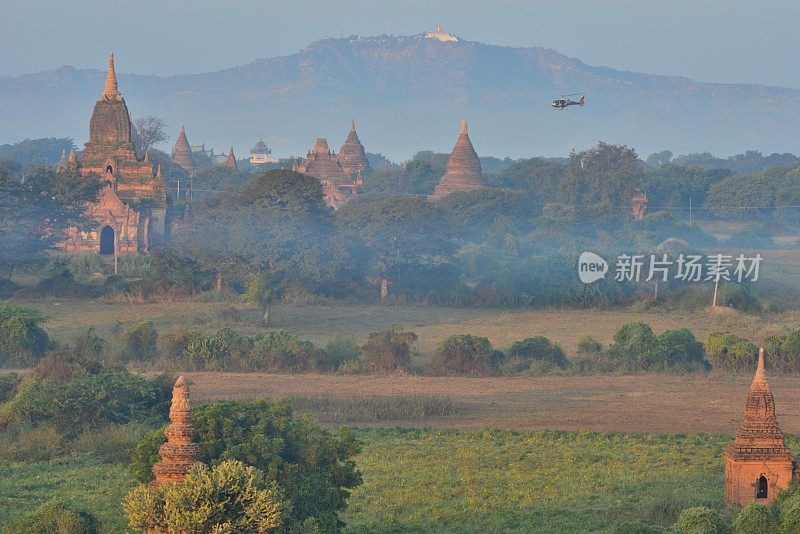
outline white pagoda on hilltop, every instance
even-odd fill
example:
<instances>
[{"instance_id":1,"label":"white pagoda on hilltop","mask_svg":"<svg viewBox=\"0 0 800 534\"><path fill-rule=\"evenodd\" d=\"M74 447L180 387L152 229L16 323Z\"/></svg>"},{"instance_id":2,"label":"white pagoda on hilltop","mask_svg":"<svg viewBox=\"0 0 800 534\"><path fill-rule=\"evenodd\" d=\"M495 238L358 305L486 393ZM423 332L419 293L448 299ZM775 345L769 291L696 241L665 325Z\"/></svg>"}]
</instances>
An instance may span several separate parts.
<instances>
[{"instance_id":1,"label":"white pagoda on hilltop","mask_svg":"<svg viewBox=\"0 0 800 534\"><path fill-rule=\"evenodd\" d=\"M446 32L442 30L441 26L437 25L435 31L426 31L424 35L429 39L433 39L444 42L456 42L460 39L455 35L451 33Z\"/></svg>"}]
</instances>

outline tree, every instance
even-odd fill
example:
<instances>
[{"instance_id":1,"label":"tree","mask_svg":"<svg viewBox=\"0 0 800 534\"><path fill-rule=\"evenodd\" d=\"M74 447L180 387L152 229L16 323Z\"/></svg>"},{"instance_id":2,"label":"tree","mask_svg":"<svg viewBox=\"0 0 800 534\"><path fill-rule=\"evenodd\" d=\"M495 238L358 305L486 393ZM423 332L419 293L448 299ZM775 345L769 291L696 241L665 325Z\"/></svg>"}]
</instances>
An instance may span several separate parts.
<instances>
[{"instance_id":1,"label":"tree","mask_svg":"<svg viewBox=\"0 0 800 534\"><path fill-rule=\"evenodd\" d=\"M576 206L582 219L606 225L613 225L628 220L630 212L630 202L641 176L642 172L638 158L634 150L624 145L613 145L601 142L596 147L577 153L571 153L566 175L559 194L559 201Z\"/></svg>"},{"instance_id":2,"label":"tree","mask_svg":"<svg viewBox=\"0 0 800 534\"><path fill-rule=\"evenodd\" d=\"M349 202L336 213L336 223L342 232L360 238L367 245L369 253L367 261L372 271L381 283L382 288L388 287L390 273L410 264L418 264L438 255L446 254L450 246L446 239L449 235L449 223L437 206L425 199L410 197L385 196L368 198ZM383 292L381 296L385 298L387 293Z\"/></svg>"},{"instance_id":3,"label":"tree","mask_svg":"<svg viewBox=\"0 0 800 534\"><path fill-rule=\"evenodd\" d=\"M170 138L165 132L166 124L164 120L158 117L151 115L147 115L133 120L133 128L135 132L134 138L136 142L136 148L138 153L143 155L149 150L159 144Z\"/></svg>"},{"instance_id":4,"label":"tree","mask_svg":"<svg viewBox=\"0 0 800 534\"><path fill-rule=\"evenodd\" d=\"M163 484L152 488L142 484L133 489L125 498L124 507L131 528L141 530L154 528L164 532L211 533L236 533L241 532L264 533L277 531L283 524L288 506L276 484L266 481L261 471L236 460L229 460L210 468L202 463L195 464L183 482Z\"/></svg>"},{"instance_id":5,"label":"tree","mask_svg":"<svg viewBox=\"0 0 800 534\"><path fill-rule=\"evenodd\" d=\"M756 503L752 503L740 511L733 522L732 529L732 534L747 534L760 533L767 534L779 531L779 522L777 516L777 510L772 510L762 504Z\"/></svg>"},{"instance_id":6,"label":"tree","mask_svg":"<svg viewBox=\"0 0 800 534\"><path fill-rule=\"evenodd\" d=\"M650 155L646 160L648 164L655 167L659 167L669 163L672 157L673 157L673 153L669 150L662 150L664 151L657 152Z\"/></svg>"},{"instance_id":7,"label":"tree","mask_svg":"<svg viewBox=\"0 0 800 534\"><path fill-rule=\"evenodd\" d=\"M20 176L12 176L0 167L0 205L15 207L11 209L0 209L0 273L8 278L16 267L28 263L64 240L66 230L71 227L82 228L90 223L85 216L86 203L95 200L101 183L94 177L83 177L77 173L56 171L42 167L27 168Z\"/></svg>"}]
</instances>

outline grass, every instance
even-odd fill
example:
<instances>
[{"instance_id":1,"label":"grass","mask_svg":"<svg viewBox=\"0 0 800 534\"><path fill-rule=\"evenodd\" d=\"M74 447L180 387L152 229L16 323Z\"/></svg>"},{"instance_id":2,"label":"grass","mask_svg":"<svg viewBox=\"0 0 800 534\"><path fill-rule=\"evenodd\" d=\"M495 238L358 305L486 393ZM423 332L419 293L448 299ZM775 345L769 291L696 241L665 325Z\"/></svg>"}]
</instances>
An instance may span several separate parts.
<instances>
[{"instance_id":1,"label":"grass","mask_svg":"<svg viewBox=\"0 0 800 534\"><path fill-rule=\"evenodd\" d=\"M114 533L127 531L121 502L124 496L135 484L126 467L118 464L104 464L88 456L75 456L65 459L31 463L0 463L0 525L14 517L30 514L47 501L56 499L76 508L91 513L101 522L103 532Z\"/></svg>"},{"instance_id":2,"label":"grass","mask_svg":"<svg viewBox=\"0 0 800 534\"><path fill-rule=\"evenodd\" d=\"M358 430L358 436L366 446L356 460L365 482L353 492L344 518L351 533L374 532L613 532L618 522L637 521L666 527L684 507L703 505L721 509L724 489L723 449L730 436L541 431L535 432L405 429ZM120 500L135 483L123 466L102 464L84 455L49 462L0 464L0 522L31 512L50 499L59 498L80 509L91 511L102 523L104 532L121 532L126 530ZM787 442L796 452L800 443L794 437Z\"/></svg>"}]
</instances>

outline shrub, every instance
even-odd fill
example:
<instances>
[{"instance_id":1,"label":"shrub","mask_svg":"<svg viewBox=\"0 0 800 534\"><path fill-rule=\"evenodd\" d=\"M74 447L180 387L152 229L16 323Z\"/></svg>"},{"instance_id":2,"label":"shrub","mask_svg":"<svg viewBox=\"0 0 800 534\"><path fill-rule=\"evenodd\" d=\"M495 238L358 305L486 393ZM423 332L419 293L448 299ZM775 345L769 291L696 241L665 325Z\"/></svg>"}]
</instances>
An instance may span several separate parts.
<instances>
[{"instance_id":1,"label":"shrub","mask_svg":"<svg viewBox=\"0 0 800 534\"><path fill-rule=\"evenodd\" d=\"M326 355L326 365L332 370L339 370L345 365L359 362L361 356L361 352L359 347L352 338L337 337L327 343L324 350Z\"/></svg>"},{"instance_id":2,"label":"shrub","mask_svg":"<svg viewBox=\"0 0 800 534\"><path fill-rule=\"evenodd\" d=\"M271 372L304 372L321 367L326 355L322 349L315 348L311 342L301 340L283 330L264 332L254 338L251 359L251 365L257 369L261 369Z\"/></svg>"},{"instance_id":3,"label":"shrub","mask_svg":"<svg viewBox=\"0 0 800 534\"><path fill-rule=\"evenodd\" d=\"M634 322L623 325L615 334L612 342L609 346L606 353L609 359L618 365L618 367L626 371L636 371L650 369L663 359L660 353L658 339L653 332L650 326L641 322Z\"/></svg>"},{"instance_id":4,"label":"shrub","mask_svg":"<svg viewBox=\"0 0 800 534\"><path fill-rule=\"evenodd\" d=\"M800 495L797 491L797 485L793 484L785 497L775 502L780 514L780 519L781 531L785 533L793 533L800 532Z\"/></svg>"},{"instance_id":5,"label":"shrub","mask_svg":"<svg viewBox=\"0 0 800 534\"><path fill-rule=\"evenodd\" d=\"M56 353L49 353L39 362L34 370L34 376L40 379L51 379L57 381L64 381L69 379L73 373L73 368L70 362L70 355L62 352Z\"/></svg>"},{"instance_id":6,"label":"shrub","mask_svg":"<svg viewBox=\"0 0 800 534\"><path fill-rule=\"evenodd\" d=\"M769 357L770 366L775 369L784 372L800 372L800 329L793 329L782 335L769 336L765 341L765 349Z\"/></svg>"},{"instance_id":7,"label":"shrub","mask_svg":"<svg viewBox=\"0 0 800 534\"><path fill-rule=\"evenodd\" d=\"M87 430L80 434L72 443L70 448L76 452L90 454L105 463L128 463L139 441L150 431L151 427L138 422L133 422L123 425L108 425L95 429Z\"/></svg>"},{"instance_id":8,"label":"shrub","mask_svg":"<svg viewBox=\"0 0 800 534\"><path fill-rule=\"evenodd\" d=\"M363 368L365 372L374 374L389 373L399 371L408 371L411 362L410 357L410 347L406 338L402 335L393 331L370 333L367 341L362 348Z\"/></svg>"},{"instance_id":9,"label":"shrub","mask_svg":"<svg viewBox=\"0 0 800 534\"><path fill-rule=\"evenodd\" d=\"M153 322L148 320L130 328L123 334L123 361L142 361L149 362L155 360L157 356L157 341L158 335Z\"/></svg>"},{"instance_id":10,"label":"shrub","mask_svg":"<svg viewBox=\"0 0 800 534\"><path fill-rule=\"evenodd\" d=\"M727 332L713 332L709 334L705 349L706 357L714 368L738 371L751 371L755 369L757 354L757 347L749 341Z\"/></svg>"},{"instance_id":11,"label":"shrub","mask_svg":"<svg viewBox=\"0 0 800 534\"><path fill-rule=\"evenodd\" d=\"M4 375L0 376L0 403L4 402L13 396L15 393L22 380L18 374L14 373L9 373Z\"/></svg>"},{"instance_id":12,"label":"shrub","mask_svg":"<svg viewBox=\"0 0 800 534\"><path fill-rule=\"evenodd\" d=\"M183 354L182 362L185 369L200 370L218 370L223 371L244 368L250 351L250 341L227 327L210 336L199 333L195 333L190 336Z\"/></svg>"},{"instance_id":13,"label":"shrub","mask_svg":"<svg viewBox=\"0 0 800 534\"><path fill-rule=\"evenodd\" d=\"M14 397L5 405L0 413L0 426L13 423L34 425L51 424L60 429L66 437L73 437L90 428L98 428L109 423L122 424L150 419L162 419L168 408L171 392L171 384L165 376L149 382L122 369L101 369L94 374L73 367L71 376L65 380L33 377L22 384Z\"/></svg>"},{"instance_id":14,"label":"shrub","mask_svg":"<svg viewBox=\"0 0 800 534\"><path fill-rule=\"evenodd\" d=\"M685 328L665 331L659 336L655 335L649 325L641 322L624 324L615 335L606 352L607 357L621 369L627 371L692 371L705 369L703 345L695 339L691 331Z\"/></svg>"},{"instance_id":15,"label":"shrub","mask_svg":"<svg viewBox=\"0 0 800 534\"><path fill-rule=\"evenodd\" d=\"M48 335L41 326L45 319L38 310L31 308L4 303L0 303L0 367L29 367L35 364L42 356L47 349L50 343Z\"/></svg>"},{"instance_id":16,"label":"shrub","mask_svg":"<svg viewBox=\"0 0 800 534\"><path fill-rule=\"evenodd\" d=\"M603 349L602 344L589 335L585 335L579 340L575 354L581 357L596 359L602 357L603 353Z\"/></svg>"},{"instance_id":17,"label":"shrub","mask_svg":"<svg viewBox=\"0 0 800 534\"><path fill-rule=\"evenodd\" d=\"M565 356L562 348L545 337L539 336L515 342L506 352L506 357L510 359L515 358L527 364L528 368L533 361L539 362L546 369L553 367L564 368L568 367L569 363Z\"/></svg>"},{"instance_id":18,"label":"shrub","mask_svg":"<svg viewBox=\"0 0 800 534\"><path fill-rule=\"evenodd\" d=\"M179 327L165 335L161 336L161 350L162 356L168 364L178 365L181 363L188 346L192 339L197 334L185 327Z\"/></svg>"},{"instance_id":19,"label":"shrub","mask_svg":"<svg viewBox=\"0 0 800 534\"><path fill-rule=\"evenodd\" d=\"M665 369L699 370L705 368L703 344L697 340L688 328L678 328L680 329L667 330L658 336L658 341L663 353Z\"/></svg>"},{"instance_id":20,"label":"shrub","mask_svg":"<svg viewBox=\"0 0 800 534\"><path fill-rule=\"evenodd\" d=\"M672 529L675 534L725 534L727 531L727 526L721 515L716 511L706 507L690 507L682 511Z\"/></svg>"},{"instance_id":21,"label":"shrub","mask_svg":"<svg viewBox=\"0 0 800 534\"><path fill-rule=\"evenodd\" d=\"M440 343L429 366L429 372L436 375L466 375L489 376L496 374L503 359L502 352L492 350L491 344L487 338L470 335L452 335Z\"/></svg>"},{"instance_id":22,"label":"shrub","mask_svg":"<svg viewBox=\"0 0 800 534\"><path fill-rule=\"evenodd\" d=\"M48 460L60 456L64 451L64 439L60 432L52 425L34 427L30 425L21 425L20 427L12 429L6 432L0 445L0 459L9 461L26 462L35 462Z\"/></svg>"},{"instance_id":23,"label":"shrub","mask_svg":"<svg viewBox=\"0 0 800 534\"><path fill-rule=\"evenodd\" d=\"M730 283L726 283L720 286L718 296L718 302L723 305L740 311L746 313L757 313L761 312L761 307L757 299L750 290L740 284Z\"/></svg>"},{"instance_id":24,"label":"shrub","mask_svg":"<svg viewBox=\"0 0 800 534\"><path fill-rule=\"evenodd\" d=\"M195 464L183 482L158 486L153 488L141 485L133 489L125 498L124 506L130 527L139 531L154 528L166 532L267 532L276 531L284 524L287 505L275 483L266 483L262 472L237 460L227 460L211 468L201 463Z\"/></svg>"},{"instance_id":25,"label":"shrub","mask_svg":"<svg viewBox=\"0 0 800 534\"><path fill-rule=\"evenodd\" d=\"M345 508L349 490L361 484L361 477L352 459L360 451L360 445L344 427L335 434L323 429L308 419L295 419L292 415L291 403L287 400L274 403L262 400L254 402L219 401L200 406L192 411L192 423L196 432L195 440L199 446L199 460L211 466L230 459L245 461L268 474L292 504L291 521L300 523L309 518L315 518L325 531L336 530L341 525L337 513ZM158 446L166 440L162 431L156 431L142 440L134 453L131 471L140 475L140 480L144 482L152 478L152 464L158 457Z\"/></svg>"},{"instance_id":26,"label":"shrub","mask_svg":"<svg viewBox=\"0 0 800 534\"><path fill-rule=\"evenodd\" d=\"M2 532L12 534L22 533L29 534L93 534L99 531L97 522L92 515L84 511L77 511L63 503L55 502L49 502L44 504L32 514L16 519L5 525Z\"/></svg>"},{"instance_id":27,"label":"shrub","mask_svg":"<svg viewBox=\"0 0 800 534\"><path fill-rule=\"evenodd\" d=\"M778 519L770 508L758 503L752 503L740 511L733 522L732 529L732 534L767 534L779 531L779 527Z\"/></svg>"},{"instance_id":28,"label":"shrub","mask_svg":"<svg viewBox=\"0 0 800 534\"><path fill-rule=\"evenodd\" d=\"M85 361L101 361L106 351L107 344L106 340L95 334L95 328L91 327L75 338L74 346L74 354L76 358Z\"/></svg>"},{"instance_id":29,"label":"shrub","mask_svg":"<svg viewBox=\"0 0 800 534\"><path fill-rule=\"evenodd\" d=\"M69 270L72 275L77 278L86 280L96 273L101 273L105 270L98 254L86 253L79 253L68 256L68 260Z\"/></svg>"}]
</instances>

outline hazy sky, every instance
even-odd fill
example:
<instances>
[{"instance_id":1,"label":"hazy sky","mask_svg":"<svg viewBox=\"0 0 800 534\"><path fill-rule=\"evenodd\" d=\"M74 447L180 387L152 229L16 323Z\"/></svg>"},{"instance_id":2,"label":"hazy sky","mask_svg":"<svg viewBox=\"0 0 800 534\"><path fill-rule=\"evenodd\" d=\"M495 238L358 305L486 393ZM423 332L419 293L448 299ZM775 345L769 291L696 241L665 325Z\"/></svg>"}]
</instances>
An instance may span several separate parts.
<instances>
[{"instance_id":1,"label":"hazy sky","mask_svg":"<svg viewBox=\"0 0 800 534\"><path fill-rule=\"evenodd\" d=\"M121 72L168 74L202 72L244 64L256 58L293 53L320 37L345 35L416 34L437 24L469 40L516 46L546 46L591 64L651 73L684 75L702 81L759 83L800 87L797 53L800 48L800 2L793 0L673 0L669 1L639 0L493 0L439 1L435 0L373 1L338 0L330 2L310 0L278 1L261 0L189 1L167 0L3 0L0 9L0 74L14 75L65 66L104 68L109 48L115 51Z\"/></svg>"}]
</instances>

